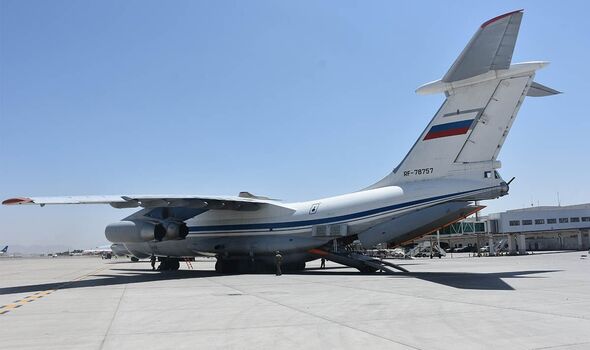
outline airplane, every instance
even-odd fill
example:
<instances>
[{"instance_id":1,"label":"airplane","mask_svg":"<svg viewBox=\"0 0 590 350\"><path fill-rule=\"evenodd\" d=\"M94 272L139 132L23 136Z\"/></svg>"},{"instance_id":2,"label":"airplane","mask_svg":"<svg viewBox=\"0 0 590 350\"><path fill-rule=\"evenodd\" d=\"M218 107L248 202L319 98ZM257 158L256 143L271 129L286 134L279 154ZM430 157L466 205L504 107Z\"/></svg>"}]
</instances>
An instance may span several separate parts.
<instances>
[{"instance_id":1,"label":"airplane","mask_svg":"<svg viewBox=\"0 0 590 350\"><path fill-rule=\"evenodd\" d=\"M112 253L111 246L109 245L102 245L104 246L99 246L93 249L87 249L82 251L82 255L100 255L108 253Z\"/></svg>"},{"instance_id":2,"label":"airplane","mask_svg":"<svg viewBox=\"0 0 590 350\"><path fill-rule=\"evenodd\" d=\"M8 246L6 246L1 250L0 251L0 255L2 255L6 254L8 250Z\"/></svg>"},{"instance_id":3,"label":"airplane","mask_svg":"<svg viewBox=\"0 0 590 350\"><path fill-rule=\"evenodd\" d=\"M108 259L112 258L113 254L113 251L110 244L105 245L99 246L93 249L87 249L83 250L81 255L99 255L104 259Z\"/></svg>"},{"instance_id":4,"label":"airplane","mask_svg":"<svg viewBox=\"0 0 590 350\"><path fill-rule=\"evenodd\" d=\"M111 250L114 255L120 257L129 257L131 261L135 262L139 261L139 258L138 258L128 251L124 244L118 243L112 243L110 247Z\"/></svg>"},{"instance_id":5,"label":"airplane","mask_svg":"<svg viewBox=\"0 0 590 350\"><path fill-rule=\"evenodd\" d=\"M111 244L110 248L113 254L114 254L117 256L132 256L130 252L127 250L123 244L122 244L115 243Z\"/></svg>"},{"instance_id":6,"label":"airplane","mask_svg":"<svg viewBox=\"0 0 590 350\"><path fill-rule=\"evenodd\" d=\"M127 251L137 258L157 256L161 262L160 270L178 270L181 259L203 255L216 257L215 270L220 273L260 272L273 270L277 252L281 253L283 270L304 270L306 262L322 257L357 269L362 272L406 270L402 267L348 251L347 247L354 242L368 248L384 242L397 246L461 219L483 208L477 201L495 199L508 194L511 180L507 182L498 173L501 164L497 157L525 98L554 95L559 92L534 81L536 71L548 65L544 60L512 64L511 60L524 11L516 10L491 19L483 23L443 77L418 88L417 94L445 93L446 99L406 155L393 171L371 185L347 194L301 202L285 202L241 191L238 196L167 195L132 195L41 197L17 197L2 201L6 205L107 204L115 208L141 208L136 213L106 227L105 236L110 242L123 245Z\"/></svg>"}]
</instances>

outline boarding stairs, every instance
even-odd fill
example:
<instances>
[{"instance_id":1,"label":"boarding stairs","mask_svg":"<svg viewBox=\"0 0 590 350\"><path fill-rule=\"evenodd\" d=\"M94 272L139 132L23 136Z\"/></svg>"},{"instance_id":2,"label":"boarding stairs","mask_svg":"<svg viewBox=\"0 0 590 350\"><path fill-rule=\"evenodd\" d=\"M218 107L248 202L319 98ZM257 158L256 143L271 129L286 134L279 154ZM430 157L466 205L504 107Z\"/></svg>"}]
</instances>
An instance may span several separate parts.
<instances>
[{"instance_id":1,"label":"boarding stairs","mask_svg":"<svg viewBox=\"0 0 590 350\"><path fill-rule=\"evenodd\" d=\"M430 255L431 251L431 242L429 241L423 241L418 244L407 253L411 257L415 257L420 254L423 254ZM446 252L438 245L433 243L432 248L432 252L436 252L435 251L439 253L441 257L446 256Z\"/></svg>"},{"instance_id":2,"label":"boarding stairs","mask_svg":"<svg viewBox=\"0 0 590 350\"><path fill-rule=\"evenodd\" d=\"M446 256L447 254L444 249L442 249L439 245L435 245L433 246L434 250L435 250L439 253L441 257Z\"/></svg>"},{"instance_id":3,"label":"boarding stairs","mask_svg":"<svg viewBox=\"0 0 590 350\"><path fill-rule=\"evenodd\" d=\"M508 243L508 239L501 239L501 240L494 244L493 246L493 250L495 254L497 254L507 249L505 247Z\"/></svg>"}]
</instances>

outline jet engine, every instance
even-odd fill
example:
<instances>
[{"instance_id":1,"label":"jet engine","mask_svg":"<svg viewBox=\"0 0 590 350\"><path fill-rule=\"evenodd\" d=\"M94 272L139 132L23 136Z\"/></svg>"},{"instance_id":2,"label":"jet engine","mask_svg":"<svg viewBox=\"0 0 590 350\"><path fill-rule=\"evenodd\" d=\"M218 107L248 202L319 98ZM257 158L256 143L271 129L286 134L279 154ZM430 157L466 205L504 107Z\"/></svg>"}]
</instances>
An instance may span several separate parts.
<instances>
[{"instance_id":1,"label":"jet engine","mask_svg":"<svg viewBox=\"0 0 590 350\"><path fill-rule=\"evenodd\" d=\"M131 243L146 242L154 240L159 241L177 239L184 239L188 234L188 228L185 223L170 222L158 223L139 221L120 221L120 222L109 224L105 229L105 236L110 242L117 243Z\"/></svg>"},{"instance_id":2,"label":"jet engine","mask_svg":"<svg viewBox=\"0 0 590 350\"><path fill-rule=\"evenodd\" d=\"M188 234L189 233L187 225L185 223L169 222L164 224L165 228L165 236L162 238L168 240L175 239L184 239Z\"/></svg>"}]
</instances>

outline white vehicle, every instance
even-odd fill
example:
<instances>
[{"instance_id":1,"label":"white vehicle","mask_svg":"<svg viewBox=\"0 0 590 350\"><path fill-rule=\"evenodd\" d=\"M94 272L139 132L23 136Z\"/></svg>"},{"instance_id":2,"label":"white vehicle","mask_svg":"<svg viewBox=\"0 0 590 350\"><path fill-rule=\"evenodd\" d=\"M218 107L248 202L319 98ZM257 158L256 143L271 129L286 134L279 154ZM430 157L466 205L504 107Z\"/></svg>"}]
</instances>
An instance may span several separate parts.
<instances>
[{"instance_id":1,"label":"white vehicle","mask_svg":"<svg viewBox=\"0 0 590 350\"><path fill-rule=\"evenodd\" d=\"M445 93L446 99L400 164L381 180L361 190L338 196L301 202L288 203L244 192L236 196L171 195L133 195L11 198L2 203L10 205L33 204L108 204L116 208L142 208L138 212L106 227L105 234L110 243L123 244L130 253L139 258L155 255L162 261L161 269L178 270L180 259L201 255L214 255L217 259L216 270L220 272L258 271L273 266L276 252L281 251L284 270L305 269L305 262L322 257L366 271L387 270L392 267L363 256L343 252L343 247L358 239L366 249L383 242L398 244L415 238L481 209L473 201L493 199L507 194L510 186L496 171L501 167L497 157L519 110L526 96L545 96L559 93L533 81L536 71L546 66L548 62L533 62L510 64L523 13L521 9L484 22L442 79L424 85L417 90L418 94Z\"/></svg>"}]
</instances>

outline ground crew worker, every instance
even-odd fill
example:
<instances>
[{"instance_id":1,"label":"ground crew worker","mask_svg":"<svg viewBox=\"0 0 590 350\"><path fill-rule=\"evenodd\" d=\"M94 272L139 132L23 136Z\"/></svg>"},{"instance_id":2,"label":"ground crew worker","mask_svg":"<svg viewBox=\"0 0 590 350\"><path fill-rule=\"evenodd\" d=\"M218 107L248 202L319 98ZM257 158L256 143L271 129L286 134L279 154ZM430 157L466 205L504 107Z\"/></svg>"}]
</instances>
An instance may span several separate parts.
<instances>
[{"instance_id":1,"label":"ground crew worker","mask_svg":"<svg viewBox=\"0 0 590 350\"><path fill-rule=\"evenodd\" d=\"M156 258L155 255L152 255L150 259L151 263L152 270L156 270L155 269Z\"/></svg>"},{"instance_id":2,"label":"ground crew worker","mask_svg":"<svg viewBox=\"0 0 590 350\"><path fill-rule=\"evenodd\" d=\"M276 275L278 276L282 275L281 266L283 258L279 251L276 251L275 259L276 267Z\"/></svg>"},{"instance_id":3,"label":"ground crew worker","mask_svg":"<svg viewBox=\"0 0 590 350\"><path fill-rule=\"evenodd\" d=\"M325 269L325 258L321 258L321 264L320 268L323 269Z\"/></svg>"}]
</instances>

